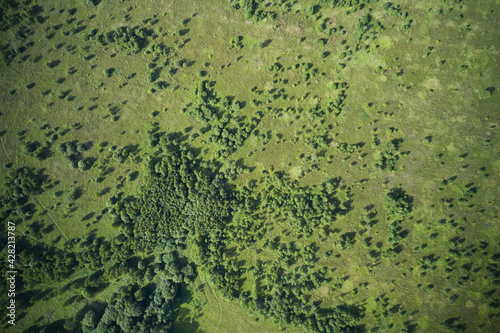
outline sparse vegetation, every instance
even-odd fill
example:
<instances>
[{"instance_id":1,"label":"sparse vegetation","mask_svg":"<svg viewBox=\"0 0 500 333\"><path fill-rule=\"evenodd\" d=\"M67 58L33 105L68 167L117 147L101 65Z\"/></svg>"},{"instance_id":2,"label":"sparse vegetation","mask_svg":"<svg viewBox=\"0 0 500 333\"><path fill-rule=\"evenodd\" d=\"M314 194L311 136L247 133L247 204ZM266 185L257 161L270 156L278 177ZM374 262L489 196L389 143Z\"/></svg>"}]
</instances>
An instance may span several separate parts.
<instances>
[{"instance_id":1,"label":"sparse vegetation","mask_svg":"<svg viewBox=\"0 0 500 333\"><path fill-rule=\"evenodd\" d=\"M164 7L148 0L142 2L90 0L67 2L0 0L2 110L0 114L1 195L0 200L1 233L8 236L15 223L16 258L9 270L16 270L16 325L2 321L2 332L364 332L495 332L500 325L500 262L498 216L498 79L500 73L495 59L500 25L493 17L500 9L498 1L454 1L284 0L174 1ZM9 283L0 286L0 314L8 319ZM13 250L2 243L5 260Z\"/></svg>"}]
</instances>

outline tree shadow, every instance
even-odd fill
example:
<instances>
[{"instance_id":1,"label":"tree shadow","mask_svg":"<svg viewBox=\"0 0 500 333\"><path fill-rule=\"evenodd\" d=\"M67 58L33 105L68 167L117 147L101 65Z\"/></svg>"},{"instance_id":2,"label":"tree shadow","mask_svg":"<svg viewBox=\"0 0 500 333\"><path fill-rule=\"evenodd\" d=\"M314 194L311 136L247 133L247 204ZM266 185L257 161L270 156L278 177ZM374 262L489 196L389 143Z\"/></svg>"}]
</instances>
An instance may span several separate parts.
<instances>
[{"instance_id":1,"label":"tree shadow","mask_svg":"<svg viewBox=\"0 0 500 333\"><path fill-rule=\"evenodd\" d=\"M268 39L266 40L260 44L263 46L261 47L264 48L270 45L272 41L273 40Z\"/></svg>"},{"instance_id":2,"label":"tree shadow","mask_svg":"<svg viewBox=\"0 0 500 333\"><path fill-rule=\"evenodd\" d=\"M60 60L52 60L54 61L47 62L46 65L48 67L51 69L52 69L58 66L61 62Z\"/></svg>"}]
</instances>

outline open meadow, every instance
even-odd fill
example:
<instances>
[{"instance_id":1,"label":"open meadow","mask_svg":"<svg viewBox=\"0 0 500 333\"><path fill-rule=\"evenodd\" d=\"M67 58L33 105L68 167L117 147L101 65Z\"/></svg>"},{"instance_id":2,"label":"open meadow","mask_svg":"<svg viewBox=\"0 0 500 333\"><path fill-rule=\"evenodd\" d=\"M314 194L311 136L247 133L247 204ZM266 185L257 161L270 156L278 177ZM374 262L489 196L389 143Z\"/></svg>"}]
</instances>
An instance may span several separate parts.
<instances>
[{"instance_id":1,"label":"open meadow","mask_svg":"<svg viewBox=\"0 0 500 333\"><path fill-rule=\"evenodd\" d=\"M6 279L0 284L1 332L95 332L231 332L500 332L500 147L500 0L157 0L0 0L0 170L1 268Z\"/></svg>"}]
</instances>

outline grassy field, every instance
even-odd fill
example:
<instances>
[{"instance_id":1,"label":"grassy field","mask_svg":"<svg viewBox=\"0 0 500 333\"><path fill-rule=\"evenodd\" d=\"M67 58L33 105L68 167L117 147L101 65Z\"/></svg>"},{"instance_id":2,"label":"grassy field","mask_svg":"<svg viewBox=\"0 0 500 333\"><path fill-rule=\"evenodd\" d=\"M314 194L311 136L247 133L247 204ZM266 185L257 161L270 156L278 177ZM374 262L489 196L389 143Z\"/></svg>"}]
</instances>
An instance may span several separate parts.
<instances>
[{"instance_id":1,"label":"grassy field","mask_svg":"<svg viewBox=\"0 0 500 333\"><path fill-rule=\"evenodd\" d=\"M150 163L168 150L151 143L156 132L182 133L181 143L194 155L196 173L224 174L224 189L243 201L233 206L229 217L220 223L221 245L204 233L178 246L179 266L189 262L197 267L194 281L179 280L171 324L173 332L275 332L328 331L321 325L306 326L262 305L278 294L284 304L298 304L294 317L307 319L341 306L359 315L356 330L362 332L497 332L500 326L500 302L499 157L499 1L491 0L360 1L350 6L344 1L109 1L1 1L1 93L0 128L3 192L2 205L3 235L7 235L7 220L15 223L19 297L15 327L2 320L6 332L60 332L82 332L83 317L92 308L100 318L121 287L138 284L145 289L166 274L156 258L165 244L158 242L147 248L132 247L110 257L98 251L101 243L124 245L126 213L113 215L114 199L140 198L149 184ZM24 271L42 274L50 265L36 271L29 253L41 245L82 261L67 274L58 273L51 279L31 281ZM9 172L25 167L37 171L44 183L24 197L15 196ZM116 263L146 261L145 271L134 269L91 285L95 271L108 272ZM386 202L393 188L407 194L410 209L398 220ZM115 36L128 28L144 29L134 35L138 46ZM196 244L199 240L217 248L206 261ZM3 244L4 272L8 272L8 237ZM9 300L7 284L0 289L3 309ZM91 248L102 263L96 264L83 253ZM219 110L210 116L195 113L212 108ZM92 295L82 296L84 280ZM86 237L89 241L75 244L67 241ZM208 81L209 91L202 96L200 90ZM334 178L339 182L329 190L327 183Z\"/></svg>"}]
</instances>

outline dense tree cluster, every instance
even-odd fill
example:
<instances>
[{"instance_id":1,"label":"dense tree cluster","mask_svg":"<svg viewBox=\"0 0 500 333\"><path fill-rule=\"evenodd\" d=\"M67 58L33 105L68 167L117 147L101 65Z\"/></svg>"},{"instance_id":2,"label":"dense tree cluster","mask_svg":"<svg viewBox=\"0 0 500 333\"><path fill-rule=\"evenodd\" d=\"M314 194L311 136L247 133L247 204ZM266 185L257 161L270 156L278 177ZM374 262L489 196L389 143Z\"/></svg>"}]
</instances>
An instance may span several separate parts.
<instances>
[{"instance_id":1,"label":"dense tree cluster","mask_svg":"<svg viewBox=\"0 0 500 333\"><path fill-rule=\"evenodd\" d=\"M58 152L61 153L71 169L77 169L77 168L81 171L85 171L91 168L93 164L94 159L90 158L85 158L82 153L89 150L92 145L90 142L86 143L79 143L75 140L76 141L65 142L61 143L57 148Z\"/></svg>"},{"instance_id":2,"label":"dense tree cluster","mask_svg":"<svg viewBox=\"0 0 500 333\"><path fill-rule=\"evenodd\" d=\"M340 179L333 179L324 183L316 193L299 186L279 173L272 173L263 178L270 180L259 192L254 185L236 190L226 186L224 176L215 171L216 166L211 163L213 170L202 167L200 161L189 147L182 143L182 135L173 133L168 134L153 130L150 134L150 141L157 150L156 154L149 159L150 170L141 196L134 198L113 197L110 203L112 207L110 213L120 222L124 235L120 238L132 248L151 248L166 243L181 249L191 243L197 247L201 262L207 268L211 281L228 298L239 298L263 314L275 320L300 325L309 330L329 332L341 328L353 330L359 319L359 309L353 312L341 307L312 314L304 306L306 294L320 286L326 279L326 269L311 272L307 266L316 260L317 247L311 244L296 250L292 245L286 247L282 255L289 265L301 260L306 264L299 280L296 274L281 274L283 282L275 274L284 268L270 267L260 270L256 267L250 268L250 272L264 281L265 288L254 296L240 289L240 282L247 270L233 258L226 257L226 252L231 243L236 242L241 246L249 247L265 235L266 229L262 223L265 214L276 212L308 235L320 225L326 225L349 210L349 191L338 190ZM189 266L181 270L171 264L165 263L165 270L172 273L181 271L182 275L173 280L179 282L188 275ZM352 246L353 236L346 233L341 242L346 249ZM172 255L161 257L158 262L172 261Z\"/></svg>"},{"instance_id":3,"label":"dense tree cluster","mask_svg":"<svg viewBox=\"0 0 500 333\"><path fill-rule=\"evenodd\" d=\"M0 30L10 29L8 39L0 48L5 64L35 65L43 57L27 54L48 47L53 49L43 55L44 73L56 91L21 78L5 98L9 104L37 96L61 100L45 104L48 111L55 103L59 115L62 101L73 101L69 87L77 76L90 74L70 58L79 50L68 36L79 34L84 43L80 57L107 82L75 89L83 94L100 89L87 110L100 112L114 83L122 90L135 75L147 84L148 94L163 90L146 102L154 104L166 96L189 99L182 110L170 110L179 104L174 99L145 113L155 120L144 145L137 142L125 147L99 143L99 160L86 156L93 143L61 142L56 149L71 168L85 171L93 167L99 171L76 175L78 180L63 180L51 198L38 197L44 190L58 186L59 182L50 184L41 171L4 164L6 180L0 202L0 217L19 226L16 232L19 310L24 311L40 300L57 297L68 310L56 312L59 320L45 326L50 313L25 332L170 332L185 292L198 296L208 287L262 319L274 321L284 331L290 324L309 332L357 332L366 330L414 332L413 319L425 327L426 320L417 319L414 303L403 305L401 289L392 287L403 278L411 278L409 286L421 278L412 295L425 292L449 302L484 301L479 313L463 302L472 314L480 314L490 326L499 316L500 255L495 241L474 224L492 213L478 203L494 204L490 188L477 195L483 183L468 171L476 167L475 162L457 167L467 176L455 183L457 176L437 181L440 209L431 210L434 220L413 221L413 199L403 188L392 188L391 181L409 184L397 175L390 175L377 193L381 172L394 172L405 153L394 133L407 134L413 131L406 122L392 123L394 113L376 110L379 100L369 97L377 91L368 88L352 103L347 99L348 79L360 74L345 67L352 61L361 63L371 59L358 51L382 49L387 69L377 65L362 82L352 82L357 89L365 84L406 91L414 86L402 84L408 72L401 67L400 49L390 46L402 38L373 42L385 28L407 30L411 25L405 5L377 0L320 0L304 4L289 0L228 0L229 6L254 22L266 20L266 25L251 25L254 29L272 28L281 42L233 34L222 44L234 61L219 53L208 54L209 63L199 59L200 50L181 37L188 33L187 22L207 19L188 8L179 26L163 26L160 12L148 18L127 15L136 7L106 3L101 12L94 9L101 0L85 0L76 5L88 17L75 17L76 9L53 8L47 14L32 0L0 0ZM264 68L268 72L254 78L251 100L217 94L214 81L199 81L189 95L191 79L233 75L253 62L255 71ZM48 131L40 142L26 140L25 131L18 132L22 160L34 157L41 162L52 155L52 144L72 129L55 128ZM110 102L102 118L115 122L122 118L121 144L144 132L139 126L130 131L129 125L143 116L119 114L121 108ZM73 216L91 232L62 244L62 237L51 233L59 217ZM451 318L429 315L433 328L458 332L470 329L463 318ZM120 48L130 55L141 53L143 72L125 74L115 51ZM119 26L102 31L100 20L116 20L109 10L119 9L124 21L140 22L150 28ZM181 133L165 133L159 126L171 112L184 112L168 126L180 126L198 120ZM374 160L365 162L365 143L356 141L367 127L371 129ZM296 31L297 54L276 53L275 45L292 41ZM419 46L425 57L449 50L439 38L434 46ZM497 98L491 82L481 81L478 98ZM219 38L216 32L195 31L192 43ZM474 18L456 26L463 35L477 30ZM450 13L461 0L451 0L434 9L436 16L446 10ZM456 76L473 67L465 61L453 66ZM95 202L107 202L99 213L83 211ZM84 301L85 305L74 318L60 318ZM421 141L427 150L438 148L430 135ZM299 143L291 154L282 155L288 142ZM390 90L384 108L400 98ZM84 197L75 205L86 185L95 198ZM494 138L482 138L484 149L494 147ZM437 168L446 163L441 152L435 159ZM36 23L44 23L41 35L31 30ZM304 26L286 26L297 18L306 22ZM58 214L63 197L67 201L65 213ZM81 225L64 225L70 235ZM0 296L0 306L5 317L6 298ZM52 69L68 66L64 77ZM108 50L110 58L102 64L102 51ZM139 179L135 164L145 163ZM110 225L93 225L108 216ZM462 147L447 146L445 156ZM196 320L200 310L182 317ZM52 54L64 55L65 59L45 59ZM440 75L449 71L440 60ZM45 160L42 164L54 172L54 165ZM121 97L138 87L130 84ZM117 172L116 184L106 175ZM313 63L312 49L322 62ZM6 143L11 144L10 128L6 132ZM411 184L412 195L423 195ZM488 178L482 165L477 174ZM6 284L1 284L0 294L6 295ZM362 111L344 117L349 109ZM20 324L32 321L30 312ZM384 286L373 283L384 276ZM415 55L409 54L402 64L408 63ZM362 267L362 274L347 275ZM39 49L39 37L47 39ZM75 131L85 126L76 122ZM464 297L460 288L468 288Z\"/></svg>"},{"instance_id":4,"label":"dense tree cluster","mask_svg":"<svg viewBox=\"0 0 500 333\"><path fill-rule=\"evenodd\" d=\"M256 112L256 116L246 121L242 120L238 121L238 112L241 108L241 103L232 101L228 97L218 98L216 93L212 89L214 82L203 81L198 84L191 96L193 103L186 111L200 122L208 126L207 131L209 134L208 141L215 143L218 147L218 156L225 158L241 146L250 135L255 127L258 125L262 116L260 112Z\"/></svg>"},{"instance_id":5,"label":"dense tree cluster","mask_svg":"<svg viewBox=\"0 0 500 333\"><path fill-rule=\"evenodd\" d=\"M247 206L247 210L236 212L227 227L227 237L243 247L249 247L264 236L265 232L263 216L258 213L249 213L253 211Z\"/></svg>"},{"instance_id":6,"label":"dense tree cluster","mask_svg":"<svg viewBox=\"0 0 500 333\"><path fill-rule=\"evenodd\" d=\"M395 139L388 142L384 145L383 150L376 155L376 160L373 166L374 170L383 170L389 172L394 171L396 162L403 156L405 156L409 153L405 152L399 152L400 144L401 146L402 140L400 139Z\"/></svg>"},{"instance_id":7,"label":"dense tree cluster","mask_svg":"<svg viewBox=\"0 0 500 333\"><path fill-rule=\"evenodd\" d=\"M25 198L31 194L39 194L42 190L42 186L45 178L40 170L36 170L32 168L26 167L19 168L14 168L7 174L6 181L4 184L5 193L7 197L17 201Z\"/></svg>"},{"instance_id":8,"label":"dense tree cluster","mask_svg":"<svg viewBox=\"0 0 500 333\"><path fill-rule=\"evenodd\" d=\"M101 267L110 260L115 249L112 248L110 242L94 238L92 235L88 234L83 238L78 238L72 239L65 243L66 250L74 253L75 259L81 268L86 266L94 270Z\"/></svg>"},{"instance_id":9,"label":"dense tree cluster","mask_svg":"<svg viewBox=\"0 0 500 333\"><path fill-rule=\"evenodd\" d=\"M94 313L89 311L82 321L82 329L84 333L117 332L153 332L170 328L172 323L175 318L175 311L177 304L176 297L178 288L178 284L167 278L159 278L155 284L145 286L141 286L136 284L126 286L113 295L111 300L106 307L100 318Z\"/></svg>"},{"instance_id":10,"label":"dense tree cluster","mask_svg":"<svg viewBox=\"0 0 500 333\"><path fill-rule=\"evenodd\" d=\"M408 214L412 211L412 198L403 190L399 188L393 188L385 195L383 204L386 210L387 217L391 220L397 221L401 221L405 219Z\"/></svg>"},{"instance_id":11,"label":"dense tree cluster","mask_svg":"<svg viewBox=\"0 0 500 333\"><path fill-rule=\"evenodd\" d=\"M402 225L407 218L409 213L413 210L413 199L403 190L399 188L393 188L385 195L383 203L388 221L390 224L388 228L388 248L382 252L382 257L389 258L394 258L397 253L401 252L402 248L400 244L401 240L407 237L409 231L404 229Z\"/></svg>"},{"instance_id":12,"label":"dense tree cluster","mask_svg":"<svg viewBox=\"0 0 500 333\"><path fill-rule=\"evenodd\" d=\"M135 53L139 52L147 44L150 39L154 38L154 31L150 29L137 27L133 28L127 26L123 26L105 33L98 34L96 29L90 31L82 37L85 41L90 39L103 46L115 43L119 45L124 49L129 50Z\"/></svg>"},{"instance_id":13,"label":"dense tree cluster","mask_svg":"<svg viewBox=\"0 0 500 333\"><path fill-rule=\"evenodd\" d=\"M46 246L37 244L32 247L23 249L19 254L19 263L21 270L21 275L24 281L32 286L36 286L37 284L56 281L60 281L73 273L76 265L75 255L72 252L64 251L55 247Z\"/></svg>"},{"instance_id":14,"label":"dense tree cluster","mask_svg":"<svg viewBox=\"0 0 500 333\"><path fill-rule=\"evenodd\" d=\"M224 183L220 177L214 177L210 170L205 170L198 165L199 161L193 159L193 153L184 145L179 145L174 134L156 135L160 142L159 149L162 153L150 159L150 174L142 191L142 196L138 198L124 198L117 201L111 214L118 216L127 234L135 238L144 246L151 246L158 242L163 242L172 237L176 238L182 235L203 235L208 230L219 227L224 219L229 216L231 209L228 201Z\"/></svg>"},{"instance_id":15,"label":"dense tree cluster","mask_svg":"<svg viewBox=\"0 0 500 333\"><path fill-rule=\"evenodd\" d=\"M356 31L358 40L361 40L366 33L370 31L373 33L379 32L383 30L384 28L382 24L378 21L373 18L369 13L366 14L362 16L361 16L356 25Z\"/></svg>"},{"instance_id":16,"label":"dense tree cluster","mask_svg":"<svg viewBox=\"0 0 500 333\"><path fill-rule=\"evenodd\" d=\"M349 7L358 6L366 4L375 3L379 1L377 0L318 0L319 3L324 3L329 5L333 7Z\"/></svg>"},{"instance_id":17,"label":"dense tree cluster","mask_svg":"<svg viewBox=\"0 0 500 333\"><path fill-rule=\"evenodd\" d=\"M34 42L27 42L19 46L10 48L2 50L2 59L4 63L8 65L9 64L13 61L16 56L21 54L23 53L29 48L34 45Z\"/></svg>"},{"instance_id":18,"label":"dense tree cluster","mask_svg":"<svg viewBox=\"0 0 500 333\"><path fill-rule=\"evenodd\" d=\"M264 207L281 212L287 216L295 227L308 235L312 233L312 230L322 225L327 225L339 217L346 214L349 210L349 192L337 191L340 183L340 178L327 180L316 192L309 189L298 187L298 182L283 178L278 181L281 186L270 185L259 192L259 198Z\"/></svg>"},{"instance_id":19,"label":"dense tree cluster","mask_svg":"<svg viewBox=\"0 0 500 333\"><path fill-rule=\"evenodd\" d=\"M130 332L152 332L169 331L175 319L177 307L179 303L178 296L179 284L171 280L167 275L161 274L154 282L144 285L135 283L121 287L111 298L104 308L95 306L82 308L82 315L65 321L59 321L43 326L35 325L26 332L66 332L70 331L87 333Z\"/></svg>"},{"instance_id":20,"label":"dense tree cluster","mask_svg":"<svg viewBox=\"0 0 500 333\"><path fill-rule=\"evenodd\" d=\"M2 206L1 215L0 217L6 219L11 214L27 219L33 214L34 209L34 205L30 203L30 196L42 193L44 189L43 185L47 178L41 171L26 167L19 168L13 168L6 176L6 180L3 184L4 189L3 194L0 198L0 202ZM6 230L6 224L2 224L2 230Z\"/></svg>"},{"instance_id":21,"label":"dense tree cluster","mask_svg":"<svg viewBox=\"0 0 500 333\"><path fill-rule=\"evenodd\" d=\"M39 15L44 9L34 1L25 1L5 0L0 1L0 30L5 31L18 25L19 24L24 25L28 25L36 23L43 23L43 18Z\"/></svg>"},{"instance_id":22,"label":"dense tree cluster","mask_svg":"<svg viewBox=\"0 0 500 333\"><path fill-rule=\"evenodd\" d=\"M236 10L241 9L245 9L245 19L252 19L256 22L264 19L268 17L272 19L276 18L277 14L273 11L260 9L261 0L230 0L230 4L231 8ZM279 0L275 2L279 5L284 5L288 0Z\"/></svg>"},{"instance_id":23,"label":"dense tree cluster","mask_svg":"<svg viewBox=\"0 0 500 333\"><path fill-rule=\"evenodd\" d=\"M260 313L276 322L291 324L304 328L307 332L355 332L359 320L364 313L361 309L354 307L349 308L341 305L332 309L323 309L319 307L320 302L308 302L306 296L308 292L316 289L326 282L326 268L320 268L316 270L311 270L311 266L305 265L297 266L291 271L286 270L277 262L265 264L260 263L250 268L256 280L251 293L247 292L240 293L239 299L242 305ZM314 247L306 247L301 251L301 256L306 255L310 250L314 253Z\"/></svg>"},{"instance_id":24,"label":"dense tree cluster","mask_svg":"<svg viewBox=\"0 0 500 333\"><path fill-rule=\"evenodd\" d=\"M337 150L345 154L351 155L352 154L360 149L365 144L361 143L353 144L343 143L339 143L337 147Z\"/></svg>"}]
</instances>

